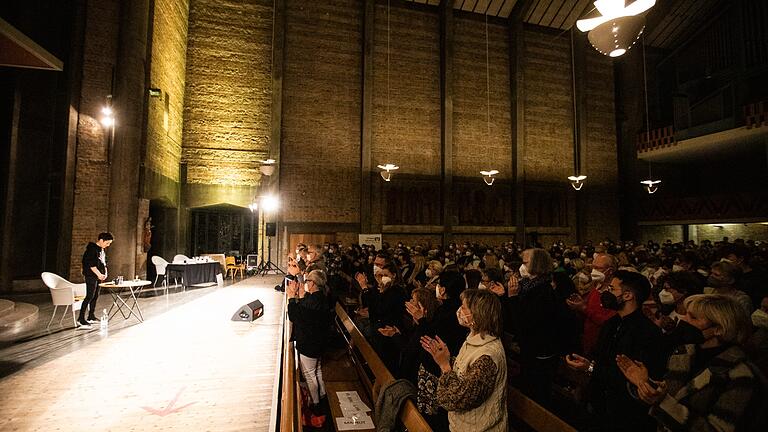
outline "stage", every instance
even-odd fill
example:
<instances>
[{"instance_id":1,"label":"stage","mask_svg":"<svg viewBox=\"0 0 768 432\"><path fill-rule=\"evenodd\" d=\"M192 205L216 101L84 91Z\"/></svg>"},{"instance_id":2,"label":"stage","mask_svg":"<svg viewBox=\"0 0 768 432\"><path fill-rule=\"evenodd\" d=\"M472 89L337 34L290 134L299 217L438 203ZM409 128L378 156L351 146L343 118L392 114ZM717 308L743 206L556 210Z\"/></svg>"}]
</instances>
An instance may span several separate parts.
<instances>
[{"instance_id":1,"label":"stage","mask_svg":"<svg viewBox=\"0 0 768 432\"><path fill-rule=\"evenodd\" d=\"M92 430L97 431L160 430L267 431L273 418L273 404L276 400L283 294L272 289L281 276L253 277L225 288L211 288L209 293L188 302L146 317L146 322L139 324L134 319L123 324L119 314L115 317L114 330L106 337L98 337L98 323L90 333L68 329L63 331L72 338L87 337L89 342L49 361L32 363L19 371L0 379L0 431ZM265 315L252 323L230 321L232 314L241 306L258 298L264 305ZM150 302L165 302L163 296L140 299L140 306L151 308ZM183 296L189 293L170 293L171 296Z\"/></svg>"}]
</instances>

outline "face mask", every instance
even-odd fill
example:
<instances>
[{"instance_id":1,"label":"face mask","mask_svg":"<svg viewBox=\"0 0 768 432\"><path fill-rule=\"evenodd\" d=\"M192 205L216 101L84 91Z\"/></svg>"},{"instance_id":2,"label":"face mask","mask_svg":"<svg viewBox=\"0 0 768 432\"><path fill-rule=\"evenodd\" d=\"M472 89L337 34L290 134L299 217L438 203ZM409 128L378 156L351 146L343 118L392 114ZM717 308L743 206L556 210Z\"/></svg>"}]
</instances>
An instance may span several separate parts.
<instances>
[{"instance_id":1,"label":"face mask","mask_svg":"<svg viewBox=\"0 0 768 432\"><path fill-rule=\"evenodd\" d=\"M757 309L751 316L752 322L755 327L764 328L768 328L768 313L761 309Z\"/></svg>"},{"instance_id":2,"label":"face mask","mask_svg":"<svg viewBox=\"0 0 768 432\"><path fill-rule=\"evenodd\" d=\"M659 298L661 303L667 305L674 304L675 302L674 296L668 291L666 289L662 289L659 293Z\"/></svg>"},{"instance_id":3,"label":"face mask","mask_svg":"<svg viewBox=\"0 0 768 432\"><path fill-rule=\"evenodd\" d=\"M684 271L684 268L681 266L676 264L672 266L672 271L675 272L679 272Z\"/></svg>"},{"instance_id":4,"label":"face mask","mask_svg":"<svg viewBox=\"0 0 768 432\"><path fill-rule=\"evenodd\" d=\"M435 287L435 290L436 298L438 298L438 299L442 297L441 294L440 286L439 285Z\"/></svg>"},{"instance_id":5,"label":"face mask","mask_svg":"<svg viewBox=\"0 0 768 432\"><path fill-rule=\"evenodd\" d=\"M304 286L304 290L305 292L309 292L308 285L309 287L308 283L305 283Z\"/></svg>"},{"instance_id":6,"label":"face mask","mask_svg":"<svg viewBox=\"0 0 768 432\"><path fill-rule=\"evenodd\" d=\"M709 276L708 275L708 272L706 270L702 269L699 269L695 271L705 277Z\"/></svg>"},{"instance_id":7,"label":"face mask","mask_svg":"<svg viewBox=\"0 0 768 432\"><path fill-rule=\"evenodd\" d=\"M459 308L456 313L457 319L459 324L464 327L470 327L470 322L462 312L461 308Z\"/></svg>"},{"instance_id":8,"label":"face mask","mask_svg":"<svg viewBox=\"0 0 768 432\"><path fill-rule=\"evenodd\" d=\"M659 268L653 275L653 277L656 281L657 280L667 273L665 271L663 268Z\"/></svg>"},{"instance_id":9,"label":"face mask","mask_svg":"<svg viewBox=\"0 0 768 432\"><path fill-rule=\"evenodd\" d=\"M425 274L427 278L431 278L433 275L432 271L431 269L427 269L425 272Z\"/></svg>"},{"instance_id":10,"label":"face mask","mask_svg":"<svg viewBox=\"0 0 768 432\"><path fill-rule=\"evenodd\" d=\"M378 274L381 270L381 267L380 267L376 265L374 265L373 268L374 275Z\"/></svg>"},{"instance_id":11,"label":"face mask","mask_svg":"<svg viewBox=\"0 0 768 432\"><path fill-rule=\"evenodd\" d=\"M387 286L392 282L392 278L391 278L387 276L382 276L381 279L381 285L386 287Z\"/></svg>"},{"instance_id":12,"label":"face mask","mask_svg":"<svg viewBox=\"0 0 768 432\"><path fill-rule=\"evenodd\" d=\"M467 251L466 253L465 251L465 256L471 256L472 254L471 252Z\"/></svg>"},{"instance_id":13,"label":"face mask","mask_svg":"<svg viewBox=\"0 0 768 432\"><path fill-rule=\"evenodd\" d=\"M521 264L519 270L521 277L528 278L531 276L525 264Z\"/></svg>"},{"instance_id":14,"label":"face mask","mask_svg":"<svg viewBox=\"0 0 768 432\"><path fill-rule=\"evenodd\" d=\"M580 252L580 257L581 259L585 259L587 255L585 254L587 253L582 252L581 254Z\"/></svg>"},{"instance_id":15,"label":"face mask","mask_svg":"<svg viewBox=\"0 0 768 432\"><path fill-rule=\"evenodd\" d=\"M713 275L710 275L707 279L707 285L710 287L716 288L728 286L723 279L720 278Z\"/></svg>"},{"instance_id":16,"label":"face mask","mask_svg":"<svg viewBox=\"0 0 768 432\"><path fill-rule=\"evenodd\" d=\"M624 302L623 297L621 302L611 291L607 290L602 292L600 296L601 304L603 308L612 310L617 311L622 309Z\"/></svg>"},{"instance_id":17,"label":"face mask","mask_svg":"<svg viewBox=\"0 0 768 432\"><path fill-rule=\"evenodd\" d=\"M482 290L486 290L487 289L486 285L481 282L480 284L479 282L478 289Z\"/></svg>"},{"instance_id":18,"label":"face mask","mask_svg":"<svg viewBox=\"0 0 768 432\"><path fill-rule=\"evenodd\" d=\"M564 258L564 263L566 264L570 264L571 261L570 258Z\"/></svg>"},{"instance_id":19,"label":"face mask","mask_svg":"<svg viewBox=\"0 0 768 432\"><path fill-rule=\"evenodd\" d=\"M591 276L592 280L599 282L603 282L605 280L606 276L603 272L599 271L600 270L593 269L591 273Z\"/></svg>"}]
</instances>

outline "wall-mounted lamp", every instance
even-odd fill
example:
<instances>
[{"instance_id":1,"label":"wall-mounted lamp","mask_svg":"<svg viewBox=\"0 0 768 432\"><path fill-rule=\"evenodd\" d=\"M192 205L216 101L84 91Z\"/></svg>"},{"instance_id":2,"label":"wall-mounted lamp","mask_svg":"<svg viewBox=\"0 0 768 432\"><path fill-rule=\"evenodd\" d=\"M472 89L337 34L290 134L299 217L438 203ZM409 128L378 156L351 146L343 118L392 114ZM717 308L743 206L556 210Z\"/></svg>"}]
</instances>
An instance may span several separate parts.
<instances>
[{"instance_id":1,"label":"wall-mounted lamp","mask_svg":"<svg viewBox=\"0 0 768 432\"><path fill-rule=\"evenodd\" d=\"M382 170L380 174L383 180L388 182L391 181L392 171L399 169L399 166L389 163L388 163L384 165L378 165L377 167Z\"/></svg>"},{"instance_id":2,"label":"wall-mounted lamp","mask_svg":"<svg viewBox=\"0 0 768 432\"><path fill-rule=\"evenodd\" d=\"M584 183L583 181L588 177L585 175L580 175L576 176L569 176L567 179L571 181L571 185L575 190L579 191L583 187Z\"/></svg>"},{"instance_id":3,"label":"wall-mounted lamp","mask_svg":"<svg viewBox=\"0 0 768 432\"><path fill-rule=\"evenodd\" d=\"M266 176L271 176L274 172L275 168L275 164L276 160L270 158L265 160L261 161L262 164L259 170L262 174Z\"/></svg>"},{"instance_id":4,"label":"wall-mounted lamp","mask_svg":"<svg viewBox=\"0 0 768 432\"><path fill-rule=\"evenodd\" d=\"M105 106L101 110L102 116L100 120L101 124L105 127L109 128L115 126L115 121L114 112L112 108L112 95L108 95L106 98L106 102Z\"/></svg>"},{"instance_id":5,"label":"wall-mounted lamp","mask_svg":"<svg viewBox=\"0 0 768 432\"><path fill-rule=\"evenodd\" d=\"M162 92L161 89L157 88L149 88L148 91L149 96L152 97L160 97L162 96Z\"/></svg>"},{"instance_id":6,"label":"wall-mounted lamp","mask_svg":"<svg viewBox=\"0 0 768 432\"><path fill-rule=\"evenodd\" d=\"M483 177L483 179L488 186L489 184L489 186L493 184L495 180L494 176L500 172L497 170L490 170L488 171L480 171L480 173Z\"/></svg>"},{"instance_id":7,"label":"wall-mounted lamp","mask_svg":"<svg viewBox=\"0 0 768 432\"><path fill-rule=\"evenodd\" d=\"M255 201L248 205L248 209L249 208L251 212L256 212L254 211L258 210L258 203Z\"/></svg>"}]
</instances>

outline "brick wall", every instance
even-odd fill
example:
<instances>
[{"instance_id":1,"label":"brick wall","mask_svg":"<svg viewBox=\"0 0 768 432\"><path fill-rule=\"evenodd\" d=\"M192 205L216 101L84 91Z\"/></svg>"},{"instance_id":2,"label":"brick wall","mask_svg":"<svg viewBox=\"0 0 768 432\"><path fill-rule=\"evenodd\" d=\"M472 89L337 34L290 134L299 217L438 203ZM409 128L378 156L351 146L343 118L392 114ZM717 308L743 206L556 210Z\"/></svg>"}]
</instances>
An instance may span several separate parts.
<instances>
[{"instance_id":1,"label":"brick wall","mask_svg":"<svg viewBox=\"0 0 768 432\"><path fill-rule=\"evenodd\" d=\"M440 28L438 10L430 11L415 10L399 7L390 7L389 103L387 101L387 4L377 4L375 10L375 29L373 55L374 68L372 165L394 163L400 166L399 173L405 173L439 177L441 173L440 110Z\"/></svg>"},{"instance_id":2,"label":"brick wall","mask_svg":"<svg viewBox=\"0 0 768 432\"><path fill-rule=\"evenodd\" d=\"M176 182L179 182L179 164L181 157L183 102L184 95L187 41L187 23L189 8L189 0L155 0L155 7L152 40L151 67L149 87L161 90L160 97L149 97L147 108L148 114L145 165L146 169ZM156 194L150 190L146 194L151 197Z\"/></svg>"},{"instance_id":3,"label":"brick wall","mask_svg":"<svg viewBox=\"0 0 768 432\"><path fill-rule=\"evenodd\" d=\"M618 189L618 170L614 96L613 60L588 47L586 51L586 67L585 82L586 140L583 144L581 154L583 172L589 176L583 190L589 193L589 204L586 208L584 238L596 240L605 236L616 240L619 236L619 209L617 197Z\"/></svg>"},{"instance_id":4,"label":"brick wall","mask_svg":"<svg viewBox=\"0 0 768 432\"><path fill-rule=\"evenodd\" d=\"M190 3L184 109L182 161L187 163L187 183L246 186L258 184L260 177L258 170L260 160L267 156L271 117L271 67L272 1L266 0L231 1L197 0Z\"/></svg>"},{"instance_id":5,"label":"brick wall","mask_svg":"<svg viewBox=\"0 0 768 432\"><path fill-rule=\"evenodd\" d=\"M340 222L355 223L359 221L359 187L362 57L362 6L360 2L347 0L312 2L294 0L286 2L285 66L284 70L281 163L281 196L284 221L327 222Z\"/></svg>"},{"instance_id":6,"label":"brick wall","mask_svg":"<svg viewBox=\"0 0 768 432\"><path fill-rule=\"evenodd\" d=\"M526 181L543 181L560 182L566 187L566 177L573 174L573 111L570 56L570 43L567 33L558 37L554 32L527 25L524 32L525 46L525 110L524 114L525 128L524 159L523 163Z\"/></svg>"},{"instance_id":7,"label":"brick wall","mask_svg":"<svg viewBox=\"0 0 768 432\"><path fill-rule=\"evenodd\" d=\"M487 92L486 69L486 48L485 23L479 19L457 18L454 21L454 35L453 126L453 164L454 176L472 177L477 179L478 183L482 182L478 171L492 169L500 170L497 179L508 179L512 177L511 162L511 136L509 62L509 31L507 27L492 24L488 25L489 80L491 92ZM488 132L487 112L488 108L486 94L490 94L490 136Z\"/></svg>"},{"instance_id":8,"label":"brick wall","mask_svg":"<svg viewBox=\"0 0 768 432\"><path fill-rule=\"evenodd\" d=\"M115 1L90 2L87 9L85 39L83 49L82 85L78 124L77 149L74 194L72 238L69 278L74 281L82 281L81 270L81 258L86 244L90 241L95 241L97 234L108 229L110 175L108 159L109 131L99 123L106 96L111 93L111 78L116 56L119 25L119 2Z\"/></svg>"}]
</instances>

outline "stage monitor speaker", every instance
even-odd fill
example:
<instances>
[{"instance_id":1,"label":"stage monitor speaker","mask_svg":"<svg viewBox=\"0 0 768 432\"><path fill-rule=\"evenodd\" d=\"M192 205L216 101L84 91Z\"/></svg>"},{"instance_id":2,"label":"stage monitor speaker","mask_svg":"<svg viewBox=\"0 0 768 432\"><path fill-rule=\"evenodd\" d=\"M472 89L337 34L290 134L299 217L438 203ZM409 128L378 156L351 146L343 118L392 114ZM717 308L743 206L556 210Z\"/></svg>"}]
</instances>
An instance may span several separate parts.
<instances>
[{"instance_id":1,"label":"stage monitor speaker","mask_svg":"<svg viewBox=\"0 0 768 432\"><path fill-rule=\"evenodd\" d=\"M271 237L277 236L276 235L276 223L272 222L273 223L267 222L266 225L265 229L266 233L266 236Z\"/></svg>"},{"instance_id":2,"label":"stage monitor speaker","mask_svg":"<svg viewBox=\"0 0 768 432\"><path fill-rule=\"evenodd\" d=\"M248 254L247 257L246 261L248 269L249 268L254 268L258 267L258 255L256 254Z\"/></svg>"},{"instance_id":3,"label":"stage monitor speaker","mask_svg":"<svg viewBox=\"0 0 768 432\"><path fill-rule=\"evenodd\" d=\"M252 302L245 305L238 309L232 317L232 321L246 321L250 322L255 320L262 316L264 312L264 307L262 303L257 299Z\"/></svg>"}]
</instances>

